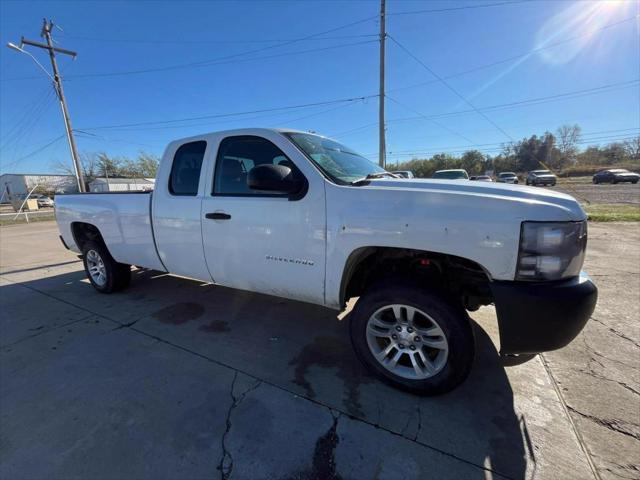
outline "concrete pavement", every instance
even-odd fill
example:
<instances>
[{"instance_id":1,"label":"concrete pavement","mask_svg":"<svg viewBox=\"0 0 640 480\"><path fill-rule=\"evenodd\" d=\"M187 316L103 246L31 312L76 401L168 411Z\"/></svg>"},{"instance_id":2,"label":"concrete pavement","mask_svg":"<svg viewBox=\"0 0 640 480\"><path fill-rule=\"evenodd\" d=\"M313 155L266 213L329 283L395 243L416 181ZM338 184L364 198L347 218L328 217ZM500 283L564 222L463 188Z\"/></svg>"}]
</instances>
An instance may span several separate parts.
<instances>
[{"instance_id":1,"label":"concrete pavement","mask_svg":"<svg viewBox=\"0 0 640 480\"><path fill-rule=\"evenodd\" d=\"M445 478L587 478L637 475L638 456L637 417L638 366L637 303L628 295L612 301L618 280L637 290L639 264L608 257L612 249L598 235L621 236L631 249L640 245L638 232L625 226L592 226L588 269L611 277L596 277L603 296L593 320L583 334L607 356L611 347L621 354L594 376L578 372L591 364L581 337L568 349L514 367L504 368L497 355L497 331L494 308L484 308L472 315L476 323L477 363L467 383L449 395L422 399L390 388L369 376L354 358L347 334L348 317L338 321L336 312L307 304L233 290L137 269L128 291L112 295L98 295L85 279L81 263L59 244L55 223L42 223L0 228L0 475L4 478ZM629 388L621 398L611 382L625 383ZM613 270L629 271L629 280L620 280ZM595 422L599 415L612 421ZM606 351L599 339L607 337ZM633 340L615 335L609 328Z\"/></svg>"}]
</instances>

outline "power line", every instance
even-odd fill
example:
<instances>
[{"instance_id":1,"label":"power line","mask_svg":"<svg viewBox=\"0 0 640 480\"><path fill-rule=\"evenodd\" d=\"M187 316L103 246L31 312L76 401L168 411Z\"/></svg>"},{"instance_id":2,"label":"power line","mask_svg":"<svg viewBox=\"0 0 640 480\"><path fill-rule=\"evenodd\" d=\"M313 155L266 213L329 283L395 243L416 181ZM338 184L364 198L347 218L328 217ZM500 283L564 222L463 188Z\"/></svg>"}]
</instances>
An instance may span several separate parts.
<instances>
[{"instance_id":1,"label":"power line","mask_svg":"<svg viewBox=\"0 0 640 480\"><path fill-rule=\"evenodd\" d=\"M309 38L305 37L290 39L267 39L245 40L161 40L135 39L109 38L85 36L67 35L60 36L66 39L75 39L111 43L124 43L128 44L132 43L147 44L215 44L249 44L272 43L281 43L293 41L318 41L355 38L377 37L377 34L358 34L356 35L342 35L317 38Z\"/></svg>"},{"instance_id":2,"label":"power line","mask_svg":"<svg viewBox=\"0 0 640 480\"><path fill-rule=\"evenodd\" d=\"M396 40L393 36L389 35L390 39L408 55L412 58L437 79L465 103L471 107L474 111L482 117L504 135L511 140L514 140L509 133L508 133L481 111L465 97L460 93L444 79L440 76L427 65Z\"/></svg>"},{"instance_id":3,"label":"power line","mask_svg":"<svg viewBox=\"0 0 640 480\"><path fill-rule=\"evenodd\" d=\"M52 104L52 100L56 97L52 90L50 90L45 97L43 102L42 102L34 109L33 109L31 114L20 127L19 131L16 132L15 136L6 143L6 147L13 146L13 153L12 158L15 159L22 151L25 145L20 145L21 142L26 143L31 136L33 130L48 110Z\"/></svg>"},{"instance_id":4,"label":"power line","mask_svg":"<svg viewBox=\"0 0 640 480\"><path fill-rule=\"evenodd\" d=\"M9 166L13 166L20 162L37 154L49 147L55 143L66 137L66 133L59 136L48 142L42 146L26 155L21 157L14 161L7 164L2 165L2 168L5 169Z\"/></svg>"},{"instance_id":5,"label":"power line","mask_svg":"<svg viewBox=\"0 0 640 480\"><path fill-rule=\"evenodd\" d=\"M500 6L506 6L527 3L529 3L529 0L518 0L516 1L511 1L501 2L486 4L478 4L454 7L450 7L435 9L425 9L409 11L404 11L392 13L388 14L388 16L406 15L410 15L426 13L437 13L454 11L485 8Z\"/></svg>"},{"instance_id":6,"label":"power line","mask_svg":"<svg viewBox=\"0 0 640 480\"><path fill-rule=\"evenodd\" d=\"M338 104L340 105L327 109L323 110L319 112L315 112L304 116L286 120L285 122L288 123L300 121L320 115L328 113L333 111L351 106L354 103L350 103Z\"/></svg>"},{"instance_id":7,"label":"power line","mask_svg":"<svg viewBox=\"0 0 640 480\"><path fill-rule=\"evenodd\" d=\"M373 122L361 126L344 131L342 131L327 135L330 137L338 137L343 136L347 134L367 128L373 127L378 125L378 122ZM394 120L387 120L386 123L393 121Z\"/></svg>"},{"instance_id":8,"label":"power line","mask_svg":"<svg viewBox=\"0 0 640 480\"><path fill-rule=\"evenodd\" d=\"M547 103L597 94L604 93L620 88L626 88L634 85L640 82L640 79L633 80L604 85L587 89L577 90L549 96L532 98L508 103L492 105L485 107L480 107L479 110L493 111L530 105ZM431 120L435 118L442 118L475 113L475 110L466 110L427 115L422 114L414 117L403 117L387 120L387 123L393 123L424 119ZM344 131L336 132L329 136L338 137L361 130L375 126L377 122L369 123Z\"/></svg>"},{"instance_id":9,"label":"power line","mask_svg":"<svg viewBox=\"0 0 640 480\"><path fill-rule=\"evenodd\" d=\"M25 125L31 121L37 110L50 100L53 94L50 84L45 87L46 88L41 89L35 100L25 108L22 116L17 120L15 122L11 128L5 135L5 141L0 147L0 151L3 150L22 134Z\"/></svg>"},{"instance_id":10,"label":"power line","mask_svg":"<svg viewBox=\"0 0 640 480\"><path fill-rule=\"evenodd\" d=\"M75 129L74 132L84 135L83 139L84 138L89 138L95 140L101 140L105 141L109 143L121 143L128 144L145 147L154 148L154 145L146 144L135 142L133 142L126 140L103 136L77 129Z\"/></svg>"},{"instance_id":11,"label":"power line","mask_svg":"<svg viewBox=\"0 0 640 480\"><path fill-rule=\"evenodd\" d=\"M111 76L116 76L147 73L179 69L205 66L219 62L269 50L274 48L278 48L325 35L343 29L367 22L378 17L376 16L372 16L355 21L336 27L299 38L281 42L275 45L270 45L246 51L202 61L185 63L153 68L116 72L106 72L71 76L67 78L81 78Z\"/></svg>"},{"instance_id":12,"label":"power line","mask_svg":"<svg viewBox=\"0 0 640 480\"><path fill-rule=\"evenodd\" d=\"M390 152L390 155L401 156L426 155L431 155L439 153L463 153L470 150L470 147L476 147L472 149L479 149L485 151L501 151L506 143L502 142L494 143L479 144L464 146L456 146L427 149L405 150ZM622 133L615 135L607 135L583 139L574 143L581 145L587 144L595 142L610 141L618 142L637 138L637 135L631 135L628 133ZM490 148L481 148L483 147L492 147ZM590 135L594 135L595 132Z\"/></svg>"},{"instance_id":13,"label":"power line","mask_svg":"<svg viewBox=\"0 0 640 480\"><path fill-rule=\"evenodd\" d=\"M247 58L238 58L222 57L216 61L199 62L144 69L115 72L94 73L70 75L65 78L75 80L73 79L104 77L110 77L134 75L191 68L200 68L237 63L291 56L354 46L374 43L378 40L365 40L367 41L354 42L291 52L286 52L263 56Z\"/></svg>"},{"instance_id":14,"label":"power line","mask_svg":"<svg viewBox=\"0 0 640 480\"><path fill-rule=\"evenodd\" d=\"M485 111L493 111L529 105L548 103L561 100L577 98L590 95L608 92L620 88L626 88L634 85L640 82L640 78L633 80L614 83L601 86L542 97L531 98L502 104L498 104L477 108L437 114L425 115L428 119L449 117L474 113L478 110ZM389 122L398 121L415 120L423 117L406 117L392 120Z\"/></svg>"},{"instance_id":15,"label":"power line","mask_svg":"<svg viewBox=\"0 0 640 480\"><path fill-rule=\"evenodd\" d=\"M365 96L355 97L311 103L278 107L248 111L229 113L207 115L168 120L131 123L126 124L106 125L94 127L83 127L82 130L112 129L113 128L130 127L148 125L156 125L206 119L239 116L257 113L261 113L287 110L342 103L363 101L369 98L377 97L377 95L369 95Z\"/></svg>"},{"instance_id":16,"label":"power line","mask_svg":"<svg viewBox=\"0 0 640 480\"><path fill-rule=\"evenodd\" d=\"M588 36L592 36L597 32L623 24L637 19L637 16L633 16L603 26L597 29L591 30L588 32L561 40L544 46L535 48L526 52L489 63L477 66L451 75L443 76L443 78L447 80L455 78L498 65L520 59L541 51L559 46ZM394 92L431 84L439 82L437 80L432 80L389 90L389 92Z\"/></svg>"},{"instance_id":17,"label":"power line","mask_svg":"<svg viewBox=\"0 0 640 480\"><path fill-rule=\"evenodd\" d=\"M628 137L631 131L640 131L640 127L626 129L608 130L585 133L580 135L580 137L595 137L596 140L601 137L604 138ZM467 148L470 146L476 147L491 146L503 145L505 142L493 142L491 143L453 146L436 148L432 149L422 148L407 150L398 150L393 152L394 154L407 153L437 151L443 149L449 150L450 149L460 149ZM580 141L592 141L595 139L587 138ZM602 135L606 133L615 133L615 135Z\"/></svg>"},{"instance_id":18,"label":"power line","mask_svg":"<svg viewBox=\"0 0 640 480\"><path fill-rule=\"evenodd\" d=\"M437 121L406 105L387 95L387 98L398 105L416 114L450 133L459 137L472 144L475 142L462 134L458 132L453 130Z\"/></svg>"}]
</instances>

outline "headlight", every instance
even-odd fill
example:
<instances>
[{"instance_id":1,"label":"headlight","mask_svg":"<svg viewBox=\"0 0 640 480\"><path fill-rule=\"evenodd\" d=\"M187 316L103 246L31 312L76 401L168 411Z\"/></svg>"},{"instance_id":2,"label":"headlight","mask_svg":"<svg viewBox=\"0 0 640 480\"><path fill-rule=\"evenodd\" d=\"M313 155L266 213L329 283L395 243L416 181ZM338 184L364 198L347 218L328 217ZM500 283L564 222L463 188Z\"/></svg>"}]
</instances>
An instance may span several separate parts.
<instances>
[{"instance_id":1,"label":"headlight","mask_svg":"<svg viewBox=\"0 0 640 480\"><path fill-rule=\"evenodd\" d=\"M583 264L587 240L587 224L583 222L522 222L516 280L538 281L543 280L557 280L579 275Z\"/></svg>"}]
</instances>

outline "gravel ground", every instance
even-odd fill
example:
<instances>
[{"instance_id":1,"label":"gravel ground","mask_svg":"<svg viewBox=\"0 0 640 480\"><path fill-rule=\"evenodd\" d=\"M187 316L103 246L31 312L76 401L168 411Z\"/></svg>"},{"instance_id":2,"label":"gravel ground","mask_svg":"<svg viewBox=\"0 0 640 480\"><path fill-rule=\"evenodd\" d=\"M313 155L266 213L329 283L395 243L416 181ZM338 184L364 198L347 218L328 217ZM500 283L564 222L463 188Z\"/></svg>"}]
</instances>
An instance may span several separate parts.
<instances>
[{"instance_id":1,"label":"gravel ground","mask_svg":"<svg viewBox=\"0 0 640 480\"><path fill-rule=\"evenodd\" d=\"M554 189L570 194L583 203L600 204L631 204L640 205L640 184L632 184L628 183L615 185L605 184L596 185L586 182L591 180L589 177L584 183L566 183L557 185Z\"/></svg>"}]
</instances>

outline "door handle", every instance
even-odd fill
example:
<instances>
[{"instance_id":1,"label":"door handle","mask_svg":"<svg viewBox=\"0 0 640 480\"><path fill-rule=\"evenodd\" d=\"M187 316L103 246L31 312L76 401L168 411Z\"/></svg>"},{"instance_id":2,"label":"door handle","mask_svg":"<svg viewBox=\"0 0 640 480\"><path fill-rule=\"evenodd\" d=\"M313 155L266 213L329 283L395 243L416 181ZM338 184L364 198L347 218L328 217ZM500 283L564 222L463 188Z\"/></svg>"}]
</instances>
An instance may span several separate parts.
<instances>
[{"instance_id":1,"label":"door handle","mask_svg":"<svg viewBox=\"0 0 640 480\"><path fill-rule=\"evenodd\" d=\"M218 220L226 220L231 219L231 215L226 213L220 212L215 212L213 213L209 213L205 214L205 218L209 219Z\"/></svg>"}]
</instances>

